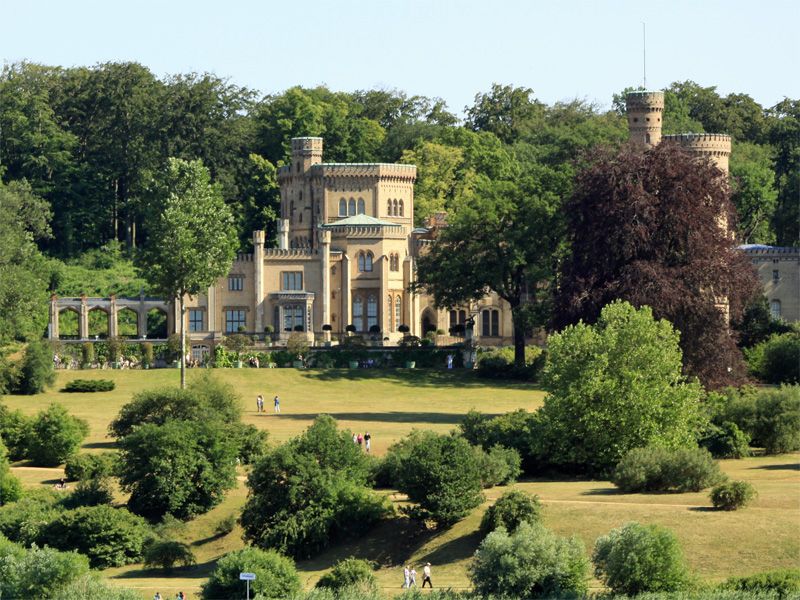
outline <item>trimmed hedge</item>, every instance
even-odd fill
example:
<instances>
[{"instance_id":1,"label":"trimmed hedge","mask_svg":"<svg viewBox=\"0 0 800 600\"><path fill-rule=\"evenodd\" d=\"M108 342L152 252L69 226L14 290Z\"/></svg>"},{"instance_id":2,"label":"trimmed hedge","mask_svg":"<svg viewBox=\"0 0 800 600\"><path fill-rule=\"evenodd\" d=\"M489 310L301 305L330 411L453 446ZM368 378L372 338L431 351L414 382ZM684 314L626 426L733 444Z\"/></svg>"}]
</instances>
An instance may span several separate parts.
<instances>
[{"instance_id":1,"label":"trimmed hedge","mask_svg":"<svg viewBox=\"0 0 800 600\"><path fill-rule=\"evenodd\" d=\"M61 391L68 393L86 393L111 391L115 389L115 384L112 380L100 379L94 380L80 379L76 379L67 383Z\"/></svg>"}]
</instances>

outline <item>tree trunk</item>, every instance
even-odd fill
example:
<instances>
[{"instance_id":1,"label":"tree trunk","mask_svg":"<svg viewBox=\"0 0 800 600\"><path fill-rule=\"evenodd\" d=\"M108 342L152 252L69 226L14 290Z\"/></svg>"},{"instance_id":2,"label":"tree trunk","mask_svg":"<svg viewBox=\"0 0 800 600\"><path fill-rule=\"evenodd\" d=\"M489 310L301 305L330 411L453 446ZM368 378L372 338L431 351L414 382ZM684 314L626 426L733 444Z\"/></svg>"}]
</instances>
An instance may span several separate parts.
<instances>
[{"instance_id":1,"label":"tree trunk","mask_svg":"<svg viewBox=\"0 0 800 600\"><path fill-rule=\"evenodd\" d=\"M514 348L514 361L516 367L521 368L525 367L525 327L524 316L521 310L521 303L518 301L511 305L512 315L513 336Z\"/></svg>"},{"instance_id":2,"label":"tree trunk","mask_svg":"<svg viewBox=\"0 0 800 600\"><path fill-rule=\"evenodd\" d=\"M180 376L181 382L181 389L186 389L185 357L186 353L185 326L185 317L184 294L181 294L179 299L180 313L180 325L179 329L181 353L180 360L180 366L181 372Z\"/></svg>"}]
</instances>

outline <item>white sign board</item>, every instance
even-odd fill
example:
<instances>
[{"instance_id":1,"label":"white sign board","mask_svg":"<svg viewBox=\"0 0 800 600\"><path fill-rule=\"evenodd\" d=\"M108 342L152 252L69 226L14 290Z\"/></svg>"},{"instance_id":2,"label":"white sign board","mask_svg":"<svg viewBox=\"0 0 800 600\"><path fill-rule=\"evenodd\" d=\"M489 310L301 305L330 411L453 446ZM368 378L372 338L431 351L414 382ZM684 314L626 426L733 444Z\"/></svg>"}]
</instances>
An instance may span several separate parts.
<instances>
[{"instance_id":1,"label":"white sign board","mask_svg":"<svg viewBox=\"0 0 800 600\"><path fill-rule=\"evenodd\" d=\"M241 580L248 581L252 581L256 580L256 574L252 573L245 572L241 572L239 578Z\"/></svg>"}]
</instances>

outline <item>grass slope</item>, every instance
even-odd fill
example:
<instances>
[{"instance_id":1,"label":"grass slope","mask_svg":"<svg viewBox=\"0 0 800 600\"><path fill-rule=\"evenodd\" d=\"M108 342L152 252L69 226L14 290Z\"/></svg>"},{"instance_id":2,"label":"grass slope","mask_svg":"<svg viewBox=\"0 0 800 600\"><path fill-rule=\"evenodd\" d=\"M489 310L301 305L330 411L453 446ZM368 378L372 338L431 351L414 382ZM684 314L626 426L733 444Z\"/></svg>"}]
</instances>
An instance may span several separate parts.
<instances>
[{"instance_id":1,"label":"grass slope","mask_svg":"<svg viewBox=\"0 0 800 600\"><path fill-rule=\"evenodd\" d=\"M800 454L722 462L723 470L733 478L751 482L760 494L753 506L733 513L710 511L707 494L619 494L608 481L526 481L515 485L543 498L545 524L560 534L580 536L590 553L596 537L631 520L664 525L676 531L692 568L704 579L716 580L776 568L796 566L800 560ZM244 420L269 430L272 442L281 442L301 432L320 411L336 416L343 427L372 433L376 453L382 454L388 446L414 428L450 431L470 407L493 415L520 408L532 410L541 405L542 393L527 385L486 382L460 372L311 370L217 370L218 376L234 385L242 397ZM330 549L318 557L297 565L308 588L337 560L350 556L362 557L379 563L378 582L387 592L400 591L403 564L433 563L436 587L468 588L467 566L480 541L476 531L484 510L504 491L500 488L488 490L485 504L446 532L426 532L399 517L386 522L361 538ZM54 400L64 404L71 412L90 421L91 433L84 448L96 452L113 444L106 434L108 423L136 390L178 383L178 371L60 372L55 390L33 397L5 397L4 402L31 415ZM171 576L136 565L105 571L112 582L139 590L149 599L157 591L170 598L180 589L194 597L219 556L242 545L240 529L221 537L213 535L216 524L227 515L238 513L247 497L243 471L237 488L213 511L187 524L185 539L197 554L198 566L190 570L178 570ZM80 377L114 378L118 388L109 393L65 394L56 392L70 379ZM19 465L13 469L26 486L51 485L62 475L60 469L40 469ZM267 415L255 413L255 396L261 392L267 400ZM281 396L282 413L279 417L269 412L273 395ZM396 504L402 504L402 495L387 492Z\"/></svg>"}]
</instances>

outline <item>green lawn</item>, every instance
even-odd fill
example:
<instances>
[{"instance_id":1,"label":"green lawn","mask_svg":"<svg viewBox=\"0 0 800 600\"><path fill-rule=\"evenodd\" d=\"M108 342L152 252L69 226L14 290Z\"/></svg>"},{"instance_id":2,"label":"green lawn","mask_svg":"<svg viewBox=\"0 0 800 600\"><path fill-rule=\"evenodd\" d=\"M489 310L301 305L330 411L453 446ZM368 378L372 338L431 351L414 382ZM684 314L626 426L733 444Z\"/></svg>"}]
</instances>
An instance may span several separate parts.
<instances>
[{"instance_id":1,"label":"green lawn","mask_svg":"<svg viewBox=\"0 0 800 600\"><path fill-rule=\"evenodd\" d=\"M618 494L610 483L599 481L525 481L516 485L542 497L545 524L562 535L579 535L590 552L596 537L631 520L662 524L677 532L691 566L702 578L712 580L800 564L800 454L722 462L723 469L733 478L748 480L760 493L752 508L730 513L709 510L708 494ZM245 420L269 431L273 442L283 441L303 430L320 411L336 417L344 427L372 433L376 453L383 453L388 445L414 428L450 431L470 407L494 415L519 408L534 409L541 405L543 394L530 386L482 381L461 372L312 370L216 370L217 374L234 385L241 395ZM432 562L436 586L468 587L467 565L479 542L476 530L483 510L503 492L500 488L487 491L487 503L446 532L424 532L400 517L387 522L360 539L330 549L317 558L298 564L308 587L338 559L353 555L378 562L378 581L388 591L400 591L402 564ZM230 493L222 505L188 524L185 536L197 555L198 567L169 576L134 565L105 572L114 583L141 590L150 599L155 591L172 598L179 589L194 595L220 555L242 545L240 529L224 537L214 537L214 526L224 517L238 512L247 497L243 471L238 488ZM60 372L56 390L72 377L107 377L115 379L118 388L111 393L65 394L54 391L31 397L5 397L4 403L32 414L54 400L62 403L73 413L89 420L92 432L84 447L91 452L108 447L113 441L106 437L108 423L136 390L178 383L178 371ZM38 469L19 465L13 469L27 486L49 485L61 475L60 469ZM268 413L260 416L255 412L255 396L260 392L266 397ZM271 414L271 398L277 393L281 398L282 415ZM402 495L390 494L393 503L403 503Z\"/></svg>"}]
</instances>

